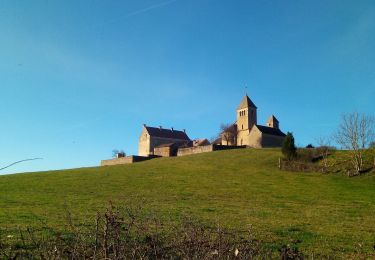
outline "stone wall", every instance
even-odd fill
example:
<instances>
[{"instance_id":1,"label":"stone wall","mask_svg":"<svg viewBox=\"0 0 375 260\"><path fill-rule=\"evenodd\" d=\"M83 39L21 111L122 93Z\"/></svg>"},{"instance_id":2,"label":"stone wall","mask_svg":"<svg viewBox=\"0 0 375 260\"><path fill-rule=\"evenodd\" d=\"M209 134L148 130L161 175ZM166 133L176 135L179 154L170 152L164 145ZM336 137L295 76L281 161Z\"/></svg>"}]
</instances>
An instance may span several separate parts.
<instances>
[{"instance_id":1,"label":"stone wall","mask_svg":"<svg viewBox=\"0 0 375 260\"><path fill-rule=\"evenodd\" d=\"M238 149L242 149L247 147L246 145L238 146L232 146L228 145L230 146L222 145L213 145L213 151L227 150Z\"/></svg>"},{"instance_id":2,"label":"stone wall","mask_svg":"<svg viewBox=\"0 0 375 260\"><path fill-rule=\"evenodd\" d=\"M247 130L239 130L237 136L237 145L248 145L249 143L248 139L249 133L251 131Z\"/></svg>"},{"instance_id":3,"label":"stone wall","mask_svg":"<svg viewBox=\"0 0 375 260\"><path fill-rule=\"evenodd\" d=\"M181 156L194 154L201 153L210 152L214 151L214 145L207 145L203 146L199 146L186 148L179 148L177 154L177 156Z\"/></svg>"},{"instance_id":4,"label":"stone wall","mask_svg":"<svg viewBox=\"0 0 375 260\"><path fill-rule=\"evenodd\" d=\"M262 134L262 147L267 148L278 147L282 147L283 142L285 137L281 136L277 136L265 134Z\"/></svg>"},{"instance_id":5,"label":"stone wall","mask_svg":"<svg viewBox=\"0 0 375 260\"><path fill-rule=\"evenodd\" d=\"M150 148L150 137L147 132L144 126L141 133L141 134L139 138L138 151L138 155L141 156L148 156L150 153L151 155Z\"/></svg>"},{"instance_id":6,"label":"stone wall","mask_svg":"<svg viewBox=\"0 0 375 260\"><path fill-rule=\"evenodd\" d=\"M179 143L184 142L184 140L178 139L166 138L156 137L152 136L151 138L150 136L150 154L154 154L154 148L161 145L166 144L175 143Z\"/></svg>"},{"instance_id":7,"label":"stone wall","mask_svg":"<svg viewBox=\"0 0 375 260\"><path fill-rule=\"evenodd\" d=\"M251 147L256 148L262 148L262 134L257 127L253 127L248 136L245 144Z\"/></svg>"},{"instance_id":8,"label":"stone wall","mask_svg":"<svg viewBox=\"0 0 375 260\"><path fill-rule=\"evenodd\" d=\"M154 157L133 156L126 156L128 157L113 158L115 159L102 160L101 162L101 166L119 165L122 164L129 164L137 162L139 162L151 159Z\"/></svg>"},{"instance_id":9,"label":"stone wall","mask_svg":"<svg viewBox=\"0 0 375 260\"><path fill-rule=\"evenodd\" d=\"M172 146L166 146L164 147L155 147L154 150L154 155L156 156L165 157L169 157L173 155L173 151L174 147Z\"/></svg>"},{"instance_id":10,"label":"stone wall","mask_svg":"<svg viewBox=\"0 0 375 260\"><path fill-rule=\"evenodd\" d=\"M218 145L213 144L209 145L201 146L186 148L179 148L177 154L177 156L182 156L194 154L203 153L209 152L222 150L237 149L246 148L246 146L234 146Z\"/></svg>"}]
</instances>

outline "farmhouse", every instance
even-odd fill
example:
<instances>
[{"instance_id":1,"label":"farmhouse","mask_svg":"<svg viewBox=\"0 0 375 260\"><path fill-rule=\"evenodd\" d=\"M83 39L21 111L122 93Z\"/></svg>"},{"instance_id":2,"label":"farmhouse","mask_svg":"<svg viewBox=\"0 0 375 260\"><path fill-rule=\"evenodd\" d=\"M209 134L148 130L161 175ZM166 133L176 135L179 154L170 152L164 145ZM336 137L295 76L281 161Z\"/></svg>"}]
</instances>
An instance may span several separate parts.
<instances>
[{"instance_id":1,"label":"farmhouse","mask_svg":"<svg viewBox=\"0 0 375 260\"><path fill-rule=\"evenodd\" d=\"M215 142L225 145L235 145L240 146L244 145L255 148L276 147L281 147L284 139L286 135L279 129L279 122L273 114L267 121L267 126L259 125L257 123L257 108L256 106L247 95L245 95L236 110L237 118L236 122L223 131L220 137L221 138Z\"/></svg>"},{"instance_id":2,"label":"farmhouse","mask_svg":"<svg viewBox=\"0 0 375 260\"><path fill-rule=\"evenodd\" d=\"M139 156L148 156L152 155L165 156L173 156L177 155L177 149L181 147L188 147L192 146L192 142L188 136L185 130L182 131L173 129L174 128L168 129L163 128L160 126L159 128L143 125L142 131L139 140Z\"/></svg>"}]
</instances>

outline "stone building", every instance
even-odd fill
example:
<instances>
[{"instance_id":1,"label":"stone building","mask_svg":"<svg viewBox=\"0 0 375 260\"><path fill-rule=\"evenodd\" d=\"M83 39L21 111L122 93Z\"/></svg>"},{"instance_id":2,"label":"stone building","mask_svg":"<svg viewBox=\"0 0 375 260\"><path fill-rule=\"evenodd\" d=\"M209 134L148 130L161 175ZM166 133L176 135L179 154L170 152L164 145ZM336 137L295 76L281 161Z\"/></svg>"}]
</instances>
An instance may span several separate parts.
<instances>
[{"instance_id":1,"label":"stone building","mask_svg":"<svg viewBox=\"0 0 375 260\"><path fill-rule=\"evenodd\" d=\"M256 148L269 147L281 147L284 139L285 135L279 128L279 122L273 114L266 122L267 126L257 125L257 108L246 94L237 108L237 121L225 131L222 132L220 141L222 145L244 145Z\"/></svg>"},{"instance_id":2,"label":"stone building","mask_svg":"<svg viewBox=\"0 0 375 260\"><path fill-rule=\"evenodd\" d=\"M208 145L212 144L208 141L210 140L204 139L196 139L194 140L193 141L193 147L195 147Z\"/></svg>"},{"instance_id":3,"label":"stone building","mask_svg":"<svg viewBox=\"0 0 375 260\"><path fill-rule=\"evenodd\" d=\"M165 156L173 156L177 154L177 149L180 147L187 147L192 146L192 142L185 132L185 130L181 131L173 129L165 129L161 127L157 128L143 125L142 131L139 140L139 156L148 156L152 155Z\"/></svg>"},{"instance_id":4,"label":"stone building","mask_svg":"<svg viewBox=\"0 0 375 260\"><path fill-rule=\"evenodd\" d=\"M176 143L169 143L165 144L162 144L158 146L154 147L154 154L155 156L166 157L177 156L178 146Z\"/></svg>"}]
</instances>

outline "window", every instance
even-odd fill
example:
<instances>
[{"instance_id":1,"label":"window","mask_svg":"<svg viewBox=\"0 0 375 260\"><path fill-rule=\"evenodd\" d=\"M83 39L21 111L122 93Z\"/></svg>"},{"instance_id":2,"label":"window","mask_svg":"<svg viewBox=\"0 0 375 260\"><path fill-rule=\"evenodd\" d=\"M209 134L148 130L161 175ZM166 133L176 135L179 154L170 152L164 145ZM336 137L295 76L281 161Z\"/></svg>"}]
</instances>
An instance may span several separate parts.
<instances>
[{"instance_id":1,"label":"window","mask_svg":"<svg viewBox=\"0 0 375 260\"><path fill-rule=\"evenodd\" d=\"M242 124L242 128L243 130L243 126Z\"/></svg>"}]
</instances>

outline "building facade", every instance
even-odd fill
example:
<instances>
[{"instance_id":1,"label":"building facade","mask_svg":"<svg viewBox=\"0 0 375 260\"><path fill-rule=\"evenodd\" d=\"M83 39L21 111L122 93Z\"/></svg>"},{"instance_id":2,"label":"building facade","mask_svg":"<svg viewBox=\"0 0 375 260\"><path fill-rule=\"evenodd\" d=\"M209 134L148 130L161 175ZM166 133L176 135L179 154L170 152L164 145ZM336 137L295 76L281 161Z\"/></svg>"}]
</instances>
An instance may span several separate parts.
<instances>
[{"instance_id":1,"label":"building facade","mask_svg":"<svg viewBox=\"0 0 375 260\"><path fill-rule=\"evenodd\" d=\"M237 121L226 130L221 133L221 145L244 145L256 148L271 147L281 147L286 135L279 129L279 122L273 114L266 122L266 126L258 125L257 120L257 108L256 106L246 94L237 108L236 113Z\"/></svg>"},{"instance_id":2,"label":"building facade","mask_svg":"<svg viewBox=\"0 0 375 260\"><path fill-rule=\"evenodd\" d=\"M165 150L173 154L176 147L192 146L191 145L192 142L186 133L185 130L181 131L173 129L167 129L160 127L159 128L143 125L142 131L139 139L139 143L138 152L139 156L143 156L158 155L162 156L167 153ZM155 148L157 148L156 151L159 154L155 154Z\"/></svg>"}]
</instances>

